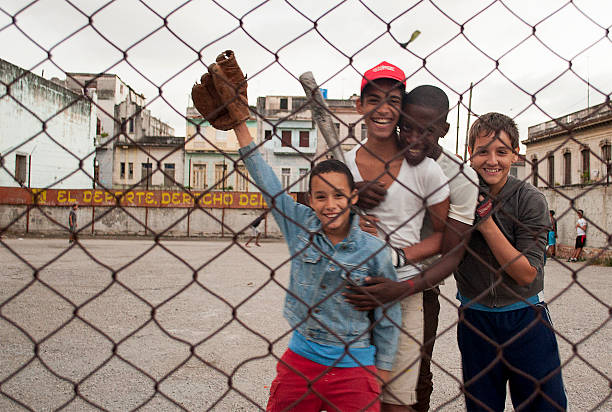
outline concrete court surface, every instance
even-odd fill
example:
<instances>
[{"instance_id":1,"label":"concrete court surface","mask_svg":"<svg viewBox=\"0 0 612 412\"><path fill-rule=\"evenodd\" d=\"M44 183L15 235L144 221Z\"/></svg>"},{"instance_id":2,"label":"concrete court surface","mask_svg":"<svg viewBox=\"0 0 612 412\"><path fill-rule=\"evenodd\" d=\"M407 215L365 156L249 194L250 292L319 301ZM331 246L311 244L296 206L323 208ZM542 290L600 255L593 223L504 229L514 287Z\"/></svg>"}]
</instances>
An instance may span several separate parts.
<instances>
[{"instance_id":1,"label":"concrete court surface","mask_svg":"<svg viewBox=\"0 0 612 412\"><path fill-rule=\"evenodd\" d=\"M242 248L227 240L164 240L157 246L152 239L83 239L80 246L67 250L67 239L3 238L0 249L0 411L28 410L18 402L37 412L61 409L66 411L113 410L173 411L180 410L251 411L264 409L276 362L269 349L278 357L286 348L290 329L281 314L284 292L278 284L286 284L288 276L288 252L283 241L264 241L261 247ZM612 268L549 262L546 267L546 294L560 346L565 381L571 411L612 410L611 390L612 356L610 309L612 302ZM432 397L432 410L461 411L465 409L460 391L461 371L454 324L457 318L454 281L450 278L442 288L442 311L434 357L435 388ZM78 382L78 397L73 385ZM506 410L513 410L508 400Z\"/></svg>"}]
</instances>

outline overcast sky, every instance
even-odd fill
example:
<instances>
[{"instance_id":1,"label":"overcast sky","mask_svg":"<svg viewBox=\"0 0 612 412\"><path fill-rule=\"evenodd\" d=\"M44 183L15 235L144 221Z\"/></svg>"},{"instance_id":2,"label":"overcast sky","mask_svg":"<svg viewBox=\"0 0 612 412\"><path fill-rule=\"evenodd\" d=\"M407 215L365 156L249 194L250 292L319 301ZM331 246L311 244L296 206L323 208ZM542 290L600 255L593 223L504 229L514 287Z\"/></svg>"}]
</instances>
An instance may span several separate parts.
<instances>
[{"instance_id":1,"label":"overcast sky","mask_svg":"<svg viewBox=\"0 0 612 412\"><path fill-rule=\"evenodd\" d=\"M603 102L612 90L612 34L605 35L612 25L612 0L537 1L517 0L362 1L301 0L297 1L195 0L112 1L102 0L72 1L80 10L64 0L42 0L30 2L25 0L0 0L0 57L46 78L56 77L65 78L65 72L114 73L146 97L153 114L174 126L177 137L185 134L185 113L192 85L221 51L232 48L249 79L249 102L254 105L258 95L303 95L297 76L310 70L331 98L346 98L358 92L361 73L384 60L399 66L409 75L408 88L423 84L435 84L446 91L455 110L449 115L450 131L443 143L449 150L455 151L458 100L463 96L460 112L460 154L463 150L470 82L474 82L472 109L477 114L498 111L514 117L519 125L522 139L527 139L527 127ZM422 31L417 40L404 49L398 44L408 40L414 30Z\"/></svg>"}]
</instances>

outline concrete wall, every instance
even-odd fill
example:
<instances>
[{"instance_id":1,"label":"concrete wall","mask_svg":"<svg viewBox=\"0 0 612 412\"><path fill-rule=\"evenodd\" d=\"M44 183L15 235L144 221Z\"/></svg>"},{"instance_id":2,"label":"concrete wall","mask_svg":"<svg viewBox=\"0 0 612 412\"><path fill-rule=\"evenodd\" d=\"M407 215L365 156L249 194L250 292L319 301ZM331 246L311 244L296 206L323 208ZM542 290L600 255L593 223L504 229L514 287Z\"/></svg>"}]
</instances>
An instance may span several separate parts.
<instances>
[{"instance_id":1,"label":"concrete wall","mask_svg":"<svg viewBox=\"0 0 612 412\"><path fill-rule=\"evenodd\" d=\"M88 175L93 176L96 105L92 104L81 95L76 94L61 86L0 59L0 82L10 85L10 97L5 95L7 89L4 85L0 85L0 111L0 149L6 170L0 168L0 186L18 187L19 183L13 177L15 170L16 154L23 155L29 163L26 167L30 172L29 180L32 187L75 188L92 187L91 179ZM86 173L79 169L79 160L82 160L82 168ZM92 97L95 104L95 93ZM24 185L28 184L27 176Z\"/></svg>"},{"instance_id":2,"label":"concrete wall","mask_svg":"<svg viewBox=\"0 0 612 412\"><path fill-rule=\"evenodd\" d=\"M145 235L145 225L151 229L146 234L166 232L165 236L233 236L232 231L249 235L248 225L264 211L257 209L194 209L188 219L188 208L154 208L128 207L121 209L97 206L95 210L94 234L107 235ZM552 190L543 188L550 209L555 210L558 223L558 242L561 255L572 250L576 234L575 228L576 214L571 205L573 199L575 209L583 209L588 222L586 256L592 256L603 251L603 255L612 257L612 245L608 244L608 237L612 230L612 187L600 185L585 189L573 188ZM29 215L29 232L33 234L55 235L66 234L69 208L45 206L38 209L32 209ZM0 231L18 235L26 233L26 207L21 205L0 205ZM79 227L90 226L92 219L92 207L80 207L78 213ZM281 233L272 216L268 216L260 229L267 228L268 236L279 237ZM83 232L91 236L91 226Z\"/></svg>"},{"instance_id":3,"label":"concrete wall","mask_svg":"<svg viewBox=\"0 0 612 412\"><path fill-rule=\"evenodd\" d=\"M96 206L98 207L79 207L77 214L78 225L83 235L92 236L92 216L94 221L93 226L93 235L145 235L162 234L169 237L225 236L231 237L240 231L239 237L250 235L249 224L264 211L256 209L194 209L188 218L188 208L149 208L137 207L117 208ZM28 216L26 205L0 205L0 230L13 235L31 234L39 235L58 236L68 236L68 223L69 207L45 206L31 209ZM270 214L258 229L270 237L281 237L281 232L273 218ZM29 215L29 226L27 223Z\"/></svg>"}]
</instances>

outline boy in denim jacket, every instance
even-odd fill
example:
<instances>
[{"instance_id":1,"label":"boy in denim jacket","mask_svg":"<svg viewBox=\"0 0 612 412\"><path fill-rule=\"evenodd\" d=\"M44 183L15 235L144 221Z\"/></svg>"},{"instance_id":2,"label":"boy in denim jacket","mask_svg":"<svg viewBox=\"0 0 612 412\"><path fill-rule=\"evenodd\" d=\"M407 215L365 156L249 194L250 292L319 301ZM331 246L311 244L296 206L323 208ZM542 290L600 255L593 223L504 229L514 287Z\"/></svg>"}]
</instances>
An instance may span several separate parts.
<instances>
[{"instance_id":1,"label":"boy in denim jacket","mask_svg":"<svg viewBox=\"0 0 612 412\"><path fill-rule=\"evenodd\" d=\"M290 282L285 301L284 316L294 330L289 346L277 366L277 376L272 384L267 411L295 410L304 411L334 410L353 411L359 410L378 411L380 407L378 399L381 389L380 381L385 379L392 366L397 346L401 316L399 304L378 308L373 313L373 325L367 313L358 311L345 301L341 293L348 284L362 284L365 276L383 276L396 280L396 273L391 261L391 256L383 241L359 229L359 217L350 210L357 201L357 194L351 173L344 164L336 160L327 160L316 165L311 172L309 187L311 209L294 201L282 188L277 177L258 151L244 122L234 129L241 147L240 153L250 174L261 191L286 239L292 257Z\"/></svg>"}]
</instances>

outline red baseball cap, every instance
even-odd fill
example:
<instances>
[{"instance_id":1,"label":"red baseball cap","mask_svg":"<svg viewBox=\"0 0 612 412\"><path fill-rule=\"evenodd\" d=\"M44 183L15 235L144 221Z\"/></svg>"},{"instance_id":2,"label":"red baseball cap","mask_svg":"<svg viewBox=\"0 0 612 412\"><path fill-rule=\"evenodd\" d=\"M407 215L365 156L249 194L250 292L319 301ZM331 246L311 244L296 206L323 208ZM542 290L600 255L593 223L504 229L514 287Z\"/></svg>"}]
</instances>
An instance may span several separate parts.
<instances>
[{"instance_id":1,"label":"red baseball cap","mask_svg":"<svg viewBox=\"0 0 612 412\"><path fill-rule=\"evenodd\" d=\"M374 67L365 72L361 84L361 92L363 92L364 87L370 82L379 79L390 79L395 80L401 83L405 89L406 83L406 77L404 73L401 69L394 65L385 61L383 61Z\"/></svg>"}]
</instances>

